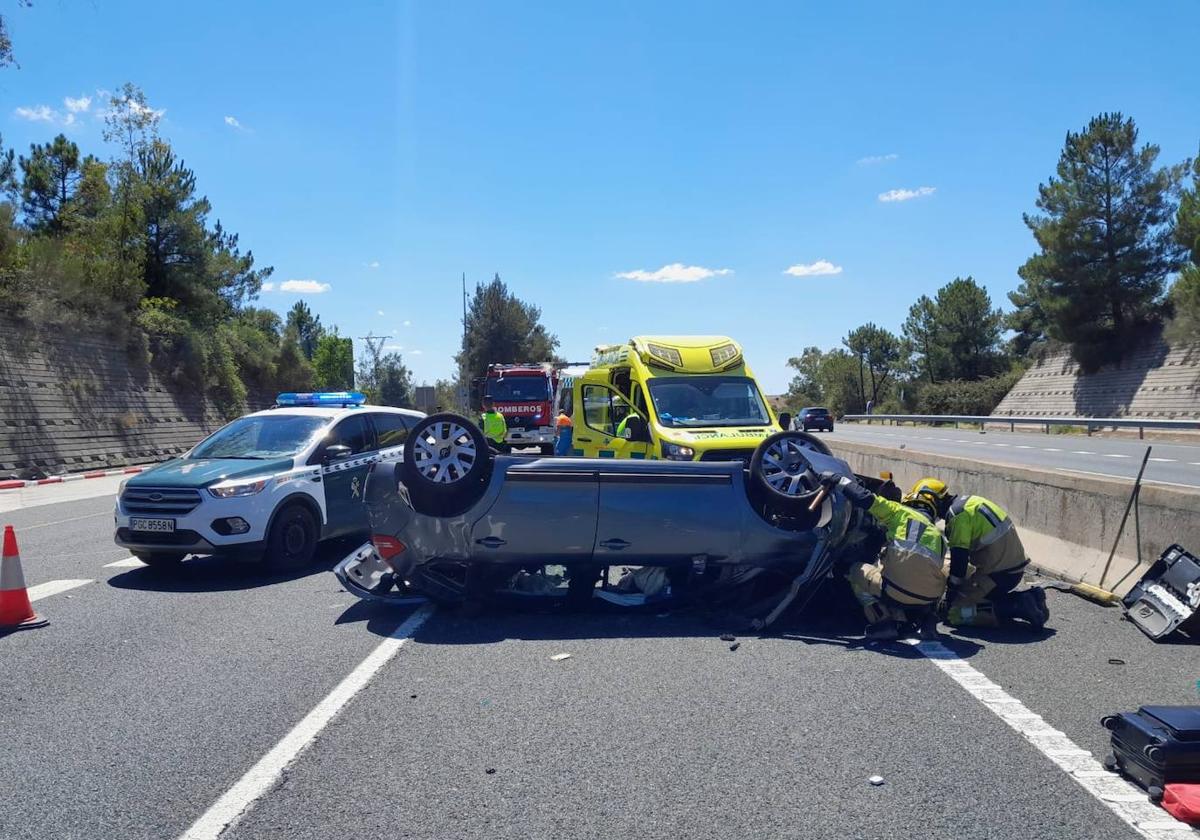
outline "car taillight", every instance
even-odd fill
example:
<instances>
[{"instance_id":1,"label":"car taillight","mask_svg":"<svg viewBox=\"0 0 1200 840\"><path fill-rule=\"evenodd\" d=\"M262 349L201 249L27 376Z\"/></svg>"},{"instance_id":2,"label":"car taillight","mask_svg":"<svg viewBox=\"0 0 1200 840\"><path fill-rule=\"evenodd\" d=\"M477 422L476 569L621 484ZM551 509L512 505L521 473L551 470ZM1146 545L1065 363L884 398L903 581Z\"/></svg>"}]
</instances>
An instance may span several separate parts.
<instances>
[{"instance_id":1,"label":"car taillight","mask_svg":"<svg viewBox=\"0 0 1200 840\"><path fill-rule=\"evenodd\" d=\"M380 534L373 534L371 540L379 556L387 563L395 569L395 565L391 561L406 551L406 546L400 541L393 536Z\"/></svg>"}]
</instances>

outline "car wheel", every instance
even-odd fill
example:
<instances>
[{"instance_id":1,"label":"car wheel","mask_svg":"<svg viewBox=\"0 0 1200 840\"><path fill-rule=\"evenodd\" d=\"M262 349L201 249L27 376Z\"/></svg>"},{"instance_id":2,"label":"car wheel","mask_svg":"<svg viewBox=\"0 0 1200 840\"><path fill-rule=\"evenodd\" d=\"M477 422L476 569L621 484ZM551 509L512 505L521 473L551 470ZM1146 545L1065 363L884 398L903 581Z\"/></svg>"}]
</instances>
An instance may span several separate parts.
<instances>
[{"instance_id":1,"label":"car wheel","mask_svg":"<svg viewBox=\"0 0 1200 840\"><path fill-rule=\"evenodd\" d=\"M750 477L765 494L772 506L789 513L804 511L818 492L820 479L813 469L806 452L828 452L824 444L806 432L788 431L774 434L759 444L750 461Z\"/></svg>"},{"instance_id":2,"label":"car wheel","mask_svg":"<svg viewBox=\"0 0 1200 840\"><path fill-rule=\"evenodd\" d=\"M453 515L478 499L492 468L493 458L489 443L479 428L467 418L451 413L439 413L423 419L413 429L406 442L401 474L414 506L420 512L437 516Z\"/></svg>"},{"instance_id":3,"label":"car wheel","mask_svg":"<svg viewBox=\"0 0 1200 840\"><path fill-rule=\"evenodd\" d=\"M179 566L187 555L180 553L152 552L135 552L131 554L151 568L174 568Z\"/></svg>"},{"instance_id":4,"label":"car wheel","mask_svg":"<svg viewBox=\"0 0 1200 840\"><path fill-rule=\"evenodd\" d=\"M281 571L294 571L306 568L312 563L319 538L319 523L306 505L294 503L286 506L276 514L268 535L264 561L269 568Z\"/></svg>"}]
</instances>

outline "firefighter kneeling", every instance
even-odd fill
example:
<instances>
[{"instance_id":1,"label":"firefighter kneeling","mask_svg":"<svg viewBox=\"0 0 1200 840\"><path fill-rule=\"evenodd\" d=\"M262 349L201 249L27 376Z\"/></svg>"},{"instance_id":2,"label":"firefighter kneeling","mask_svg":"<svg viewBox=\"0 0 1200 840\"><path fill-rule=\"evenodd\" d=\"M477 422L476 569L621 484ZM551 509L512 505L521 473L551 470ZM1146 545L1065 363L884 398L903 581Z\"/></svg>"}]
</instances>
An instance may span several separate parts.
<instances>
[{"instance_id":1,"label":"firefighter kneeling","mask_svg":"<svg viewBox=\"0 0 1200 840\"><path fill-rule=\"evenodd\" d=\"M945 483L935 478L925 478L916 483L905 498L906 503L918 498L925 499L945 521L945 531L950 550L945 621L954 626L984 626L1011 625L1019 621L1037 628L1042 628L1049 619L1044 590L1036 587L1016 592L1029 562L1013 521L1000 506L981 496L955 496L950 494Z\"/></svg>"},{"instance_id":2,"label":"firefighter kneeling","mask_svg":"<svg viewBox=\"0 0 1200 840\"><path fill-rule=\"evenodd\" d=\"M864 636L872 641L898 639L902 623L910 623L923 630L935 630L937 606L946 592L947 579L944 567L945 540L934 524L938 512L931 500L922 495L897 503L876 495L856 481L830 472L822 475L823 482L837 487L852 505L866 510L884 529L888 539L878 563L853 563L846 576L869 622Z\"/></svg>"}]
</instances>

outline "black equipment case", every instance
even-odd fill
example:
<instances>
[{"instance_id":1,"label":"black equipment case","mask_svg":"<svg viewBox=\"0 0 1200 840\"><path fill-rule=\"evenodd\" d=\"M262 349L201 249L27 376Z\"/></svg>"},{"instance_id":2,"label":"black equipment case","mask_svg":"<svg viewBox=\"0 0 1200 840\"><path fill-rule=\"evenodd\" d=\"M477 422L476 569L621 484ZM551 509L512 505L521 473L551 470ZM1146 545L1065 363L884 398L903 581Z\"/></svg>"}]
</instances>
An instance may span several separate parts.
<instances>
[{"instance_id":1,"label":"black equipment case","mask_svg":"<svg viewBox=\"0 0 1200 840\"><path fill-rule=\"evenodd\" d=\"M1200 637L1200 560L1178 545L1172 545L1122 600L1127 617L1152 639L1161 639L1178 629L1193 637Z\"/></svg>"},{"instance_id":2,"label":"black equipment case","mask_svg":"<svg viewBox=\"0 0 1200 840\"><path fill-rule=\"evenodd\" d=\"M1111 732L1112 755L1105 763L1110 770L1116 770L1146 788L1154 798L1161 797L1163 787L1169 782L1200 782L1200 706L1143 706L1135 713L1122 713L1102 718L1102 725Z\"/></svg>"}]
</instances>

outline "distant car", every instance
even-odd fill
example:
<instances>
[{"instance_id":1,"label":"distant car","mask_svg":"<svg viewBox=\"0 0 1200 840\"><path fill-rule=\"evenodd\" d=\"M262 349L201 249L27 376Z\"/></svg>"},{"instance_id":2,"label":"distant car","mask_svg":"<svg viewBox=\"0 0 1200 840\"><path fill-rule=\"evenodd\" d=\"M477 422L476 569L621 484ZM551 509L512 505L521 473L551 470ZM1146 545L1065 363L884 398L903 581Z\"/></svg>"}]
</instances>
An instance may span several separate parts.
<instances>
[{"instance_id":1,"label":"distant car","mask_svg":"<svg viewBox=\"0 0 1200 840\"><path fill-rule=\"evenodd\" d=\"M807 407L800 410L797 414L793 424L796 429L803 431L819 431L834 432L834 420L828 409L823 407Z\"/></svg>"},{"instance_id":2,"label":"distant car","mask_svg":"<svg viewBox=\"0 0 1200 840\"><path fill-rule=\"evenodd\" d=\"M439 413L417 423L406 445L405 458L397 465L377 464L368 480L365 500L373 538L342 561L334 571L347 590L367 600L402 601L417 593L448 604L466 601L474 579L491 590L519 589L542 596L587 600L606 593L609 566L661 567L675 595L709 586L732 586L765 571L777 572L784 589L795 580L790 598L823 580L833 565L862 543L864 516L820 485L822 471L851 476L850 468L813 437L797 431L778 432L760 443L748 465L740 461L679 461L572 457L534 458L491 454L481 431L465 417ZM565 567L553 580L535 577L548 565Z\"/></svg>"},{"instance_id":3,"label":"distant car","mask_svg":"<svg viewBox=\"0 0 1200 840\"><path fill-rule=\"evenodd\" d=\"M376 462L396 463L403 455L403 445L410 431L425 415L417 411L366 405L364 396L355 391L279 395L276 407L246 415L219 429L183 456L158 465L121 483L115 511L115 542L152 567L176 565L189 554L222 555L264 560L278 568L302 568L311 562L319 540L366 533L367 521L361 499L369 467Z\"/></svg>"}]
</instances>

